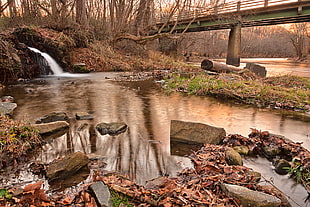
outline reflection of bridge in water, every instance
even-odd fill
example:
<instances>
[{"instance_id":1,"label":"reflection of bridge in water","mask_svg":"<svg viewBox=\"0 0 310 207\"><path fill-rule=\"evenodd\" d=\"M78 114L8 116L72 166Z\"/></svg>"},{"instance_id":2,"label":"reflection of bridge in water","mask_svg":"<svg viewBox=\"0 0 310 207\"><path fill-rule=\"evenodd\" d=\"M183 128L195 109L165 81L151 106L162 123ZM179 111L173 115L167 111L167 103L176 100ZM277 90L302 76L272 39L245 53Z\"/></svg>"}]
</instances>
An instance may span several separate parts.
<instances>
[{"instance_id":1,"label":"reflection of bridge in water","mask_svg":"<svg viewBox=\"0 0 310 207\"><path fill-rule=\"evenodd\" d=\"M227 56L226 60L227 64L239 66L240 64L241 27L263 26L289 23L310 22L310 0L246 0L244 1L240 0L231 2L224 3L217 6L201 8L195 8L190 11L184 12L170 17L160 17L157 22L157 27L161 28L161 32L194 32L224 29L231 29L229 37Z\"/></svg>"}]
</instances>

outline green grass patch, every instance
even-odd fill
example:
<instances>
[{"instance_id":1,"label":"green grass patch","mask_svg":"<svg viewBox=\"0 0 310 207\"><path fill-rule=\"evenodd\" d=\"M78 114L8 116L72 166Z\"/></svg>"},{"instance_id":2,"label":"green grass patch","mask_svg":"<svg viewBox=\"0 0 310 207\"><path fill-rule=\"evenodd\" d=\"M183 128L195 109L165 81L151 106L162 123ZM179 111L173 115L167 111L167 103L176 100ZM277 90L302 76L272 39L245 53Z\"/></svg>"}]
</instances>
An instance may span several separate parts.
<instances>
[{"instance_id":1,"label":"green grass patch","mask_svg":"<svg viewBox=\"0 0 310 207\"><path fill-rule=\"evenodd\" d=\"M307 110L310 104L310 82L308 79L292 76L284 76L253 80L246 80L242 79L228 80L220 78L222 76L210 76L205 74L201 74L188 78L180 77L177 73L175 75L166 80L166 88L171 91L175 91L184 92L190 94L205 96L211 96L222 97L239 101L248 104L254 104L264 106L272 106L282 108Z\"/></svg>"}]
</instances>

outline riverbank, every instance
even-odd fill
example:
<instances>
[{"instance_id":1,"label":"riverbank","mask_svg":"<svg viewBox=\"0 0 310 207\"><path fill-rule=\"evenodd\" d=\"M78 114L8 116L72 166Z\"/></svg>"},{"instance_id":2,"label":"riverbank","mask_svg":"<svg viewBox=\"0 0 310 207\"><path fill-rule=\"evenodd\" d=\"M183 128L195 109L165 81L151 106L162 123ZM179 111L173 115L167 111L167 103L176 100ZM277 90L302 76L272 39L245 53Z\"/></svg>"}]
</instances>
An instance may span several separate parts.
<instances>
[{"instance_id":1,"label":"riverbank","mask_svg":"<svg viewBox=\"0 0 310 207\"><path fill-rule=\"evenodd\" d=\"M241 103L253 105L260 107L265 107L277 109L283 109L308 112L310 111L310 80L304 78L293 76L288 76L270 77L262 79L260 78L243 77L239 75L229 74L222 74L213 76L203 73L195 74L191 77L187 77L181 74L176 74L167 78L163 87L168 91L175 91L193 95L206 96L212 96L220 98L224 98L234 100Z\"/></svg>"}]
</instances>

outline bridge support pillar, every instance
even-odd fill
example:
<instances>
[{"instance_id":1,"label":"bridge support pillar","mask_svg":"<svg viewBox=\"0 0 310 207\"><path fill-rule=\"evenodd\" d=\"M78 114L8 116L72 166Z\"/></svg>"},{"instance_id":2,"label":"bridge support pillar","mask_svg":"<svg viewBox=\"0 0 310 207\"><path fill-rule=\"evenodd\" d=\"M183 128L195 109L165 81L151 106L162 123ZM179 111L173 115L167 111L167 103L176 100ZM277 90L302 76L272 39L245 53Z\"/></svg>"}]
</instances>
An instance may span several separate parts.
<instances>
[{"instance_id":1,"label":"bridge support pillar","mask_svg":"<svg viewBox=\"0 0 310 207\"><path fill-rule=\"evenodd\" d=\"M240 66L240 59L241 41L241 26L242 25L238 24L231 29L229 36L228 44L228 48L226 60L226 64L232 65L235 66Z\"/></svg>"}]
</instances>

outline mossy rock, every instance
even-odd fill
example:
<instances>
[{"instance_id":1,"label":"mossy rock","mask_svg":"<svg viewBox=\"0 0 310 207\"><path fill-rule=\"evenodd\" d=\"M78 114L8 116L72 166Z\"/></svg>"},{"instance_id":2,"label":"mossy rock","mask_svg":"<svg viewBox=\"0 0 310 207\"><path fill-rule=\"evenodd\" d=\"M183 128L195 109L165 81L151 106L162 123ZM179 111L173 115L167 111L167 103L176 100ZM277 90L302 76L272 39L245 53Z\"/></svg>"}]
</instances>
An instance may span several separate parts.
<instances>
[{"instance_id":1,"label":"mossy rock","mask_svg":"<svg viewBox=\"0 0 310 207\"><path fill-rule=\"evenodd\" d=\"M88 69L85 63L77 63L72 66L73 67L73 71L76 73L88 73L92 71Z\"/></svg>"}]
</instances>

